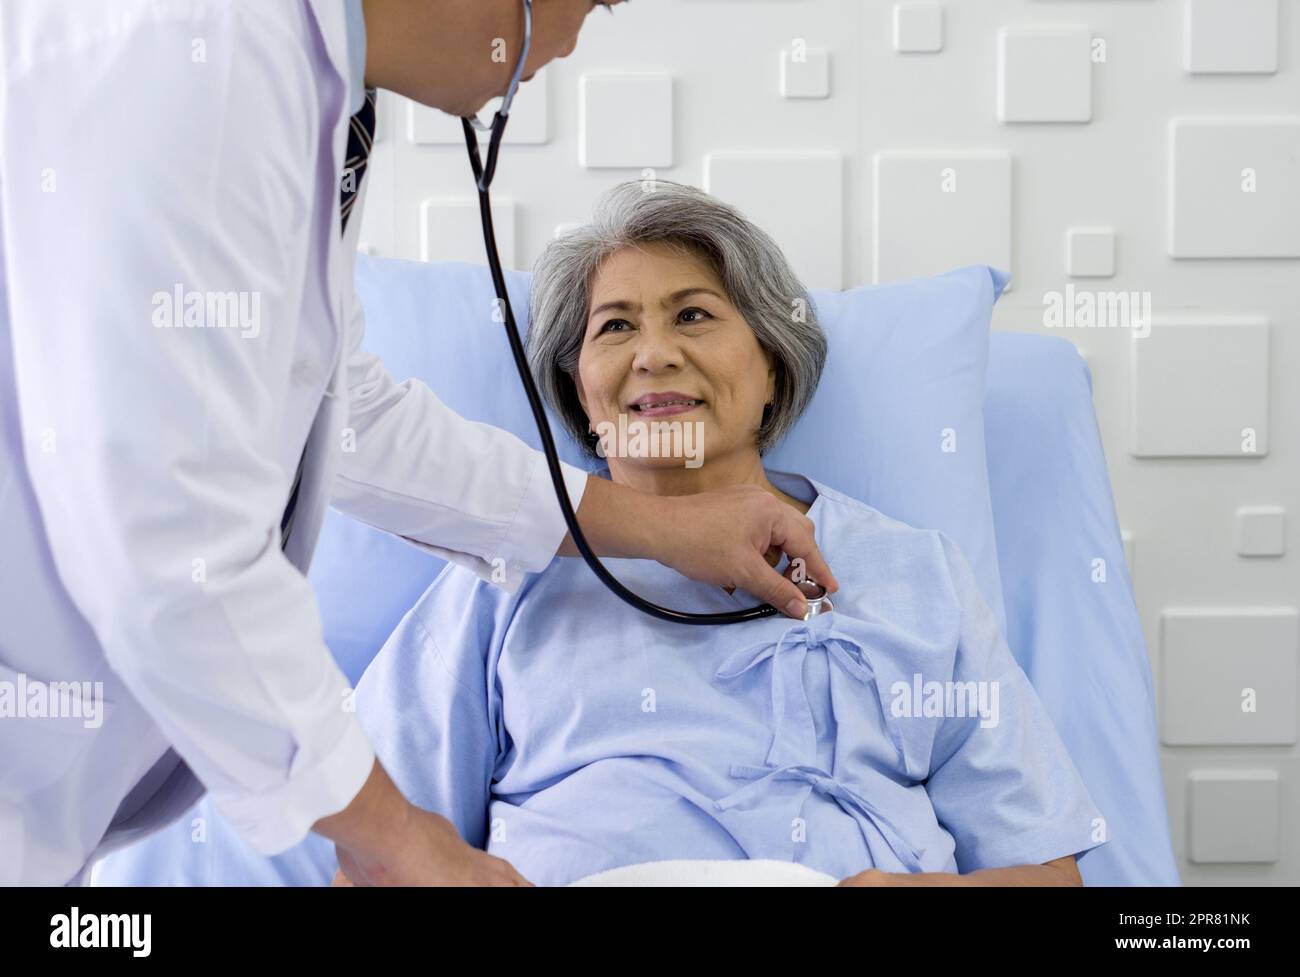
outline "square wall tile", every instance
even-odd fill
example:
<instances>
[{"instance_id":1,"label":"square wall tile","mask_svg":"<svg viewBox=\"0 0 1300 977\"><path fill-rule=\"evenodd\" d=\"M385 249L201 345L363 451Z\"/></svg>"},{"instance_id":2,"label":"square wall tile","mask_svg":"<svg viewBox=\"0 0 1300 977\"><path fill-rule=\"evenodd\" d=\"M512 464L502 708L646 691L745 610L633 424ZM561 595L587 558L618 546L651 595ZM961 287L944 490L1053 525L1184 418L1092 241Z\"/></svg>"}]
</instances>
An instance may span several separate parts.
<instances>
[{"instance_id":1,"label":"square wall tile","mask_svg":"<svg viewBox=\"0 0 1300 977\"><path fill-rule=\"evenodd\" d=\"M1263 320L1175 320L1155 317L1146 336L1133 331L1131 341L1132 367L1130 375L1130 451L1137 457L1177 456L1250 458L1268 454L1269 378L1269 324Z\"/></svg>"},{"instance_id":2,"label":"square wall tile","mask_svg":"<svg viewBox=\"0 0 1300 977\"><path fill-rule=\"evenodd\" d=\"M943 9L940 3L927 0L896 3L893 12L893 42L895 50L904 53L934 53L943 50Z\"/></svg>"},{"instance_id":3,"label":"square wall tile","mask_svg":"<svg viewBox=\"0 0 1300 977\"><path fill-rule=\"evenodd\" d=\"M530 81L520 83L502 139L502 144L545 144L549 139L548 101L549 71L543 67ZM406 103L407 135L411 142L420 145L455 145L463 148L465 144L462 124L459 118L441 110L422 105L412 100L402 99ZM489 124L504 100L499 96L487 103L477 116L484 122ZM480 134L480 142L486 147L486 137Z\"/></svg>"},{"instance_id":4,"label":"square wall tile","mask_svg":"<svg viewBox=\"0 0 1300 977\"><path fill-rule=\"evenodd\" d=\"M1184 65L1189 73L1273 73L1277 71L1279 31L1278 0L1185 0Z\"/></svg>"},{"instance_id":5,"label":"square wall tile","mask_svg":"<svg viewBox=\"0 0 1300 977\"><path fill-rule=\"evenodd\" d=\"M1051 28L1004 28L998 35L998 119L1004 122L1089 122L1092 117L1091 81L1091 32L1084 28L1055 27Z\"/></svg>"},{"instance_id":6,"label":"square wall tile","mask_svg":"<svg viewBox=\"0 0 1300 977\"><path fill-rule=\"evenodd\" d=\"M1168 745L1293 745L1297 739L1297 660L1300 655L1300 615L1295 607L1275 608L1207 608L1165 609L1161 618L1160 655L1161 695L1160 712L1162 741Z\"/></svg>"},{"instance_id":7,"label":"square wall tile","mask_svg":"<svg viewBox=\"0 0 1300 977\"><path fill-rule=\"evenodd\" d=\"M844 213L843 190L844 157L834 152L758 152L730 151L707 154L704 165L704 190L737 208L774 238L807 288L844 288L843 263Z\"/></svg>"},{"instance_id":8,"label":"square wall tile","mask_svg":"<svg viewBox=\"0 0 1300 977\"><path fill-rule=\"evenodd\" d=\"M1067 273L1074 277L1109 277L1115 274L1115 234L1112 228L1071 228L1067 233Z\"/></svg>"},{"instance_id":9,"label":"square wall tile","mask_svg":"<svg viewBox=\"0 0 1300 977\"><path fill-rule=\"evenodd\" d=\"M454 261L487 265L486 249L479 217L479 204L477 198L457 198L444 197L424 199L420 208L420 261ZM492 196L492 219L498 251L504 269L518 270L515 249L515 206L512 200Z\"/></svg>"},{"instance_id":10,"label":"square wall tile","mask_svg":"<svg viewBox=\"0 0 1300 977\"><path fill-rule=\"evenodd\" d=\"M1236 513L1234 539L1237 554L1244 556L1282 556L1285 551L1285 509L1280 506L1253 506L1239 508Z\"/></svg>"},{"instance_id":11,"label":"square wall tile","mask_svg":"<svg viewBox=\"0 0 1300 977\"><path fill-rule=\"evenodd\" d=\"M1189 774L1187 804L1187 858L1196 863L1264 863L1277 861L1279 857L1279 824L1280 806L1279 775L1275 769L1256 770L1197 770Z\"/></svg>"},{"instance_id":12,"label":"square wall tile","mask_svg":"<svg viewBox=\"0 0 1300 977\"><path fill-rule=\"evenodd\" d=\"M584 167L669 167L673 165L673 80L671 76L659 74L583 74L579 88L579 163Z\"/></svg>"},{"instance_id":13,"label":"square wall tile","mask_svg":"<svg viewBox=\"0 0 1300 977\"><path fill-rule=\"evenodd\" d=\"M780 53L779 91L784 98L826 98L830 93L829 53L823 48L803 47L797 50L783 49Z\"/></svg>"},{"instance_id":14,"label":"square wall tile","mask_svg":"<svg viewBox=\"0 0 1300 977\"><path fill-rule=\"evenodd\" d=\"M1012 257L1012 159L1003 152L920 152L884 151L874 157L873 281L877 283L944 273L965 265L983 263L1010 273Z\"/></svg>"},{"instance_id":15,"label":"square wall tile","mask_svg":"<svg viewBox=\"0 0 1300 977\"><path fill-rule=\"evenodd\" d=\"M1170 254L1177 258L1241 258L1300 257L1300 116L1279 118L1237 117L1176 118L1170 125L1168 230Z\"/></svg>"}]
</instances>

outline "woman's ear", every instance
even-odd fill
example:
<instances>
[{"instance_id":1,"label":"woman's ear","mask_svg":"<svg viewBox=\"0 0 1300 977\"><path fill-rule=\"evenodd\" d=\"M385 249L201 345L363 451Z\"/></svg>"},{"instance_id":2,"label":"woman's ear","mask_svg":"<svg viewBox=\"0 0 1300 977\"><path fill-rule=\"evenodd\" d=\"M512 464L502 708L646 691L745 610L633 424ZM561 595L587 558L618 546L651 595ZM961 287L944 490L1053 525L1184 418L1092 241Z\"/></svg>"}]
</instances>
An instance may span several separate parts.
<instances>
[{"instance_id":1,"label":"woman's ear","mask_svg":"<svg viewBox=\"0 0 1300 977\"><path fill-rule=\"evenodd\" d=\"M576 394L580 405L586 417L587 421L588 438L593 438L597 437L591 422L590 411L587 404L587 398L578 372L576 370L570 375L574 385Z\"/></svg>"},{"instance_id":2,"label":"woman's ear","mask_svg":"<svg viewBox=\"0 0 1300 977\"><path fill-rule=\"evenodd\" d=\"M590 420L590 412L588 408L586 395L579 372L575 371L569 375L575 387L576 395L583 410L588 416Z\"/></svg>"}]
</instances>

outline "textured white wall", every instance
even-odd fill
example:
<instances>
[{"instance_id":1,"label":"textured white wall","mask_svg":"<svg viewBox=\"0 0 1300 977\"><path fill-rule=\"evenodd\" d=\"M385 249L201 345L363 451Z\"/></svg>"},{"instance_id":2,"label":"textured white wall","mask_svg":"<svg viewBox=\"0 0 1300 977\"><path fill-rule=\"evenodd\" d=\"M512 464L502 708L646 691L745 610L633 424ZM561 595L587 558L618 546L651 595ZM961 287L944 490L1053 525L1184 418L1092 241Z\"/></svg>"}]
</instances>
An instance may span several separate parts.
<instances>
[{"instance_id":1,"label":"textured white wall","mask_svg":"<svg viewBox=\"0 0 1300 977\"><path fill-rule=\"evenodd\" d=\"M976 260L1010 268L1014 282L996 311L995 328L1062 334L1075 342L1094 371L1095 399L1160 699L1162 753L1174 840L1186 884L1300 884L1300 764L1296 726L1300 520L1300 171L1300 4L1293 0L955 0L898 4L884 0L634 0L611 15L594 11L573 56L546 69L519 97L494 188L504 263L527 269L558 225L584 220L601 189L651 168L659 176L702 186L736 204L775 234L810 287L841 287L935 272ZM385 94L363 233L369 251L406 258L484 261L470 175L458 124ZM1057 329L1044 325L1045 295L1075 290L1150 293L1152 318L1116 327ZM1242 689L1257 690L1258 712L1242 711Z\"/></svg>"}]
</instances>

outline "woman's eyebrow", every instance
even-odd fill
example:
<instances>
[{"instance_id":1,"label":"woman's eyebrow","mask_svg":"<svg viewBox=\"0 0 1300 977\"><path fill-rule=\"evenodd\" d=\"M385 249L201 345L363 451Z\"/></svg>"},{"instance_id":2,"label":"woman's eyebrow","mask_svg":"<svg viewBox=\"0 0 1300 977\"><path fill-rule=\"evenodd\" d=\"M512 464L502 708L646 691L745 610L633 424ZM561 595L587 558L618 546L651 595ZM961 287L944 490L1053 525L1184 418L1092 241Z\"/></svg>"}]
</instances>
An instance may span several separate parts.
<instances>
[{"instance_id":1,"label":"woman's eyebrow","mask_svg":"<svg viewBox=\"0 0 1300 977\"><path fill-rule=\"evenodd\" d=\"M667 308L689 295L697 293L705 293L720 299L725 298L714 290L705 286L691 286L677 291L666 297L661 303L662 307ZM640 303L636 303L625 300L613 300L601 304L594 309L589 316L589 320L604 311L613 310L639 311L641 307Z\"/></svg>"}]
</instances>

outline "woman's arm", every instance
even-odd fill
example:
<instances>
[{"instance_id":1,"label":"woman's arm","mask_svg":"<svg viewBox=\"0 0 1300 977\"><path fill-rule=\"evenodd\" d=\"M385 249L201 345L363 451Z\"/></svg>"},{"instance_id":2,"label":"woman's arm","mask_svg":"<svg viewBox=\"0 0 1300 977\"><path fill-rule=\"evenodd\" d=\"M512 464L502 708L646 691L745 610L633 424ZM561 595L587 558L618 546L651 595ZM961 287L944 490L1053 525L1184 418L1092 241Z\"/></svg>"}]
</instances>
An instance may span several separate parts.
<instances>
[{"instance_id":1,"label":"woman's arm","mask_svg":"<svg viewBox=\"0 0 1300 977\"><path fill-rule=\"evenodd\" d=\"M1083 886L1075 855L1068 855L1040 865L1031 864L979 870L966 874L936 872L926 873L892 873L871 869L841 881L840 887L941 886Z\"/></svg>"},{"instance_id":2,"label":"woman's arm","mask_svg":"<svg viewBox=\"0 0 1300 977\"><path fill-rule=\"evenodd\" d=\"M938 884L991 885L1083 884L1073 863L1075 856L1107 842L1106 819L1093 803L1043 703L1011 653L990 608L979 593L972 570L950 539L942 539L955 599L961 608L960 632L951 678L986 692L994 708L986 715L946 715L935 735L925 789L938 822L954 839L953 865L960 874L939 873Z\"/></svg>"},{"instance_id":3,"label":"woman's arm","mask_svg":"<svg viewBox=\"0 0 1300 977\"><path fill-rule=\"evenodd\" d=\"M502 735L495 722L499 700L486 675L494 635L508 617L514 599L459 568L448 568L405 616L363 675L354 693L357 716L387 774L404 796L419 810L420 830L447 856L442 864L430 866L443 884L518 884L522 879L502 861L486 855L491 782ZM342 858L345 873L357 881Z\"/></svg>"}]
</instances>

